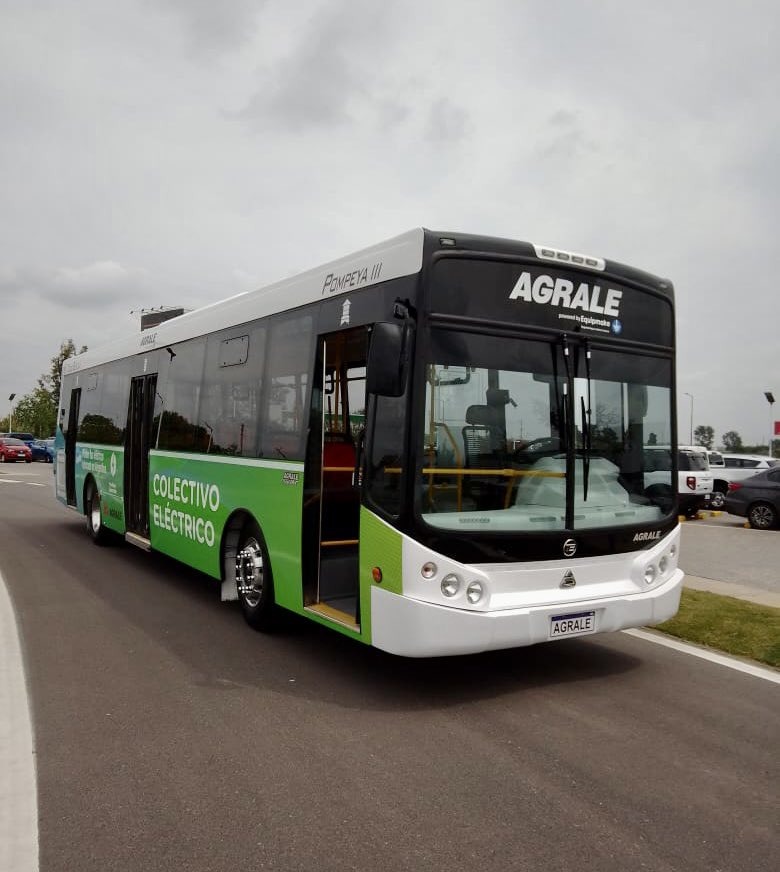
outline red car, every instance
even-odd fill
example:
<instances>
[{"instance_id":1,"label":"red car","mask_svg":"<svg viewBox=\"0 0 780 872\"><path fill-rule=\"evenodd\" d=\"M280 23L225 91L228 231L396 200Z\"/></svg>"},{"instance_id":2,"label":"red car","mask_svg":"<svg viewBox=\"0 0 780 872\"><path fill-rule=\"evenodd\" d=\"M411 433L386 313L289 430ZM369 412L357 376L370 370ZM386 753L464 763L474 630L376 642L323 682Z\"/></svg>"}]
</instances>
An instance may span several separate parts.
<instances>
[{"instance_id":1,"label":"red car","mask_svg":"<svg viewBox=\"0 0 780 872\"><path fill-rule=\"evenodd\" d=\"M31 450L27 444L19 439L7 437L2 437L0 440L0 462L9 462L24 461L28 463L32 463L32 454Z\"/></svg>"}]
</instances>

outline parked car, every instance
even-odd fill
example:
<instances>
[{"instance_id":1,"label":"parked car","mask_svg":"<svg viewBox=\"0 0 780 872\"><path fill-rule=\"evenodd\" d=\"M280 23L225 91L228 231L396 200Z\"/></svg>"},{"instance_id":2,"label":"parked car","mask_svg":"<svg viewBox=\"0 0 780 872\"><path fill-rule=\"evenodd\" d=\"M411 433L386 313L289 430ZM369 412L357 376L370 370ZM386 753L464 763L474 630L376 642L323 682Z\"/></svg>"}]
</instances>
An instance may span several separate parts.
<instances>
[{"instance_id":1,"label":"parked car","mask_svg":"<svg viewBox=\"0 0 780 872\"><path fill-rule=\"evenodd\" d=\"M766 469L746 479L729 483L729 492L725 499L725 509L730 513L747 518L750 526L756 529L769 529L778 527L780 519L780 465Z\"/></svg>"},{"instance_id":2,"label":"parked car","mask_svg":"<svg viewBox=\"0 0 780 872\"><path fill-rule=\"evenodd\" d=\"M33 460L46 462L50 463L53 462L54 452L54 438L44 440L36 439L31 442L29 446L31 450Z\"/></svg>"},{"instance_id":3,"label":"parked car","mask_svg":"<svg viewBox=\"0 0 780 872\"><path fill-rule=\"evenodd\" d=\"M713 493L711 503L712 508L723 508L725 499L731 482L742 481L765 469L771 468L778 462L768 456L725 453L719 453L722 462L714 465L710 456L710 465L713 472ZM709 455L714 453L708 452Z\"/></svg>"},{"instance_id":4,"label":"parked car","mask_svg":"<svg viewBox=\"0 0 780 872\"><path fill-rule=\"evenodd\" d=\"M0 435L0 437L6 438L5 437L18 439L24 442L29 446L31 442L35 441L36 437L32 433L22 432L7 432Z\"/></svg>"},{"instance_id":5,"label":"parked car","mask_svg":"<svg viewBox=\"0 0 780 872\"><path fill-rule=\"evenodd\" d=\"M8 437L0 437L0 462L4 463L9 462L24 461L28 463L32 462L32 454L28 445L20 439Z\"/></svg>"},{"instance_id":6,"label":"parked car","mask_svg":"<svg viewBox=\"0 0 780 872\"><path fill-rule=\"evenodd\" d=\"M701 446L679 446L677 456L678 478L677 486L679 512L691 518L701 509L709 506L713 485L713 478L709 468L706 452ZM672 455L670 446L658 445L644 447L645 471L645 488L660 485L666 486L669 482L669 473L672 468Z\"/></svg>"}]
</instances>

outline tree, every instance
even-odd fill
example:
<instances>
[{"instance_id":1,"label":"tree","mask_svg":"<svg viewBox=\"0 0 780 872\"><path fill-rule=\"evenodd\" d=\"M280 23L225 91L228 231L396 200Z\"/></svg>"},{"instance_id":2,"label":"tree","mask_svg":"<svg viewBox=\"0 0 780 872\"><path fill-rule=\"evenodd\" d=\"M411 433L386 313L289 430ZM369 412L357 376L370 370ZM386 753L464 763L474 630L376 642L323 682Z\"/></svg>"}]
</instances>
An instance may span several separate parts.
<instances>
[{"instance_id":1,"label":"tree","mask_svg":"<svg viewBox=\"0 0 780 872\"><path fill-rule=\"evenodd\" d=\"M39 387L20 399L15 406L13 418L15 431L32 432L37 438L44 438L53 434L56 426L56 407L49 392Z\"/></svg>"},{"instance_id":2,"label":"tree","mask_svg":"<svg viewBox=\"0 0 780 872\"><path fill-rule=\"evenodd\" d=\"M698 425L694 432L694 438L695 444L700 445L709 450L712 449L714 442L714 430L711 426L703 425Z\"/></svg>"},{"instance_id":3,"label":"tree","mask_svg":"<svg viewBox=\"0 0 780 872\"><path fill-rule=\"evenodd\" d=\"M38 385L40 389L47 391L51 394L54 406L58 403L60 393L62 368L65 360L77 354L83 353L87 350L87 346L83 345L77 353L73 339L71 338L61 343L60 352L51 359L49 372L42 375L38 380Z\"/></svg>"},{"instance_id":4,"label":"tree","mask_svg":"<svg viewBox=\"0 0 780 872\"><path fill-rule=\"evenodd\" d=\"M78 352L72 338L61 343L59 353L51 359L49 372L40 376L37 387L31 392L18 400L13 411L14 430L34 433L38 437L47 437L54 433L57 421L57 408L61 385L61 376L63 363L68 358L86 351L88 346L83 345Z\"/></svg>"},{"instance_id":5,"label":"tree","mask_svg":"<svg viewBox=\"0 0 780 872\"><path fill-rule=\"evenodd\" d=\"M742 441L740 435L735 431L728 431L722 435L723 446L726 451L737 452L743 449Z\"/></svg>"}]
</instances>

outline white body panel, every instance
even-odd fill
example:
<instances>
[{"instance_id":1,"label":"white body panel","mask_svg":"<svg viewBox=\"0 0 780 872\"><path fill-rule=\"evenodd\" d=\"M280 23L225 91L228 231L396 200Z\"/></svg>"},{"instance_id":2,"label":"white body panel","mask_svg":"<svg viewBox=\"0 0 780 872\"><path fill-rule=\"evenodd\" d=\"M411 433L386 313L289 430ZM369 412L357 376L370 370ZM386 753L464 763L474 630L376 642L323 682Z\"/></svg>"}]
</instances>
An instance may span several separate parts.
<instances>
[{"instance_id":1,"label":"white body panel","mask_svg":"<svg viewBox=\"0 0 780 872\"><path fill-rule=\"evenodd\" d=\"M508 564L464 565L445 557L404 536L402 544L403 596L374 585L371 596L372 644L389 652L405 656L442 656L537 644L550 640L551 617L594 611L596 633L660 623L672 617L678 610L684 574L678 567L680 526L650 548L600 557ZM441 592L441 579L454 572L463 582L460 592L450 599ZM469 603L465 591L470 581L480 581L485 592L478 604ZM421 573L422 565L435 563L436 574L426 579ZM658 571L648 583L645 570L652 564ZM575 581L573 587L563 583L569 573Z\"/></svg>"},{"instance_id":2,"label":"white body panel","mask_svg":"<svg viewBox=\"0 0 780 872\"><path fill-rule=\"evenodd\" d=\"M375 587L372 591L372 642L378 648L403 656L427 657L453 655L525 646L549 640L550 618L561 613L561 606L538 606L477 614L408 599ZM591 609L596 612L596 632L606 632L659 623L672 617L678 610L684 572L678 569L668 581L657 589L627 597L586 600L571 608L570 612L581 612Z\"/></svg>"}]
</instances>

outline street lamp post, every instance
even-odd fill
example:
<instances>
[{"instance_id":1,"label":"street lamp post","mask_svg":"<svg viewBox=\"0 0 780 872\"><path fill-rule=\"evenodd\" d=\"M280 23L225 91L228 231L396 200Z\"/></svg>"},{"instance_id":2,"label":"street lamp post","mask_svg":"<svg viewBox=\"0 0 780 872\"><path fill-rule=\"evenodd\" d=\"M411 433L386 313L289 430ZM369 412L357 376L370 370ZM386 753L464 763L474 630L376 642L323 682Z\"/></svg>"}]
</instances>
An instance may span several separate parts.
<instances>
[{"instance_id":1,"label":"street lamp post","mask_svg":"<svg viewBox=\"0 0 780 872\"><path fill-rule=\"evenodd\" d=\"M9 432L13 431L12 422L13 406L12 404L15 397L15 393L12 393L9 397L9 403L11 403L10 407L9 416Z\"/></svg>"},{"instance_id":2,"label":"street lamp post","mask_svg":"<svg viewBox=\"0 0 780 872\"><path fill-rule=\"evenodd\" d=\"M684 392L686 396L690 397L690 439L689 444L693 446L693 413L694 397L692 393Z\"/></svg>"},{"instance_id":3,"label":"street lamp post","mask_svg":"<svg viewBox=\"0 0 780 872\"><path fill-rule=\"evenodd\" d=\"M766 391L765 395L770 407L770 418L769 441L768 453L770 458L773 457L772 447L774 435L773 405L775 401L774 394L770 391Z\"/></svg>"}]
</instances>

